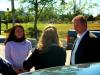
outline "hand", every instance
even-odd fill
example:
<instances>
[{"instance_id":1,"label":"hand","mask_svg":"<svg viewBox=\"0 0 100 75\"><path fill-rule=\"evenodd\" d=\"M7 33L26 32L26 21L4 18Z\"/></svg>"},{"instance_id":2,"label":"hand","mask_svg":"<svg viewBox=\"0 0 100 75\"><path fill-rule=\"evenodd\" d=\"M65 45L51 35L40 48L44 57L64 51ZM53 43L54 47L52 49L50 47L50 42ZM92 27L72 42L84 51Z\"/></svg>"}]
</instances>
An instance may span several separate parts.
<instances>
[{"instance_id":1,"label":"hand","mask_svg":"<svg viewBox=\"0 0 100 75\"><path fill-rule=\"evenodd\" d=\"M23 68L19 68L15 70L17 74L26 72L28 71L23 69Z\"/></svg>"}]
</instances>

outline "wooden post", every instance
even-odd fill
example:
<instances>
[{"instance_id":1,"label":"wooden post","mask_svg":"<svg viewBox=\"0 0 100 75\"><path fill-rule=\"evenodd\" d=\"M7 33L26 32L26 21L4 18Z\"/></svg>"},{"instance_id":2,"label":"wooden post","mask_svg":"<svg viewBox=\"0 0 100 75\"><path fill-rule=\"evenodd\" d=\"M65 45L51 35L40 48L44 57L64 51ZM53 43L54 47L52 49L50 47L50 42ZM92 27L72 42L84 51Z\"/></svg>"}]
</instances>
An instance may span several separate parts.
<instances>
[{"instance_id":1,"label":"wooden post","mask_svg":"<svg viewBox=\"0 0 100 75\"><path fill-rule=\"evenodd\" d=\"M0 18L0 36L1 34L1 16Z\"/></svg>"}]
</instances>

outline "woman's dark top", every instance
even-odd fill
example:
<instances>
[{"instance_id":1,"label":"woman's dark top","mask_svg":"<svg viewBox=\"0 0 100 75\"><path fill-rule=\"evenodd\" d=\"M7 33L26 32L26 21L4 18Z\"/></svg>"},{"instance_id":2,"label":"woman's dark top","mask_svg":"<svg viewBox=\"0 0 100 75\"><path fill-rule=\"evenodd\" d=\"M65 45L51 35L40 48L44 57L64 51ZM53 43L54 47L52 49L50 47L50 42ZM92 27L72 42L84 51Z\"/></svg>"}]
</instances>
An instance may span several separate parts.
<instances>
[{"instance_id":1,"label":"woman's dark top","mask_svg":"<svg viewBox=\"0 0 100 75\"><path fill-rule=\"evenodd\" d=\"M23 66L25 70L29 70L34 66L36 70L46 68L52 67L65 65L66 59L66 51L64 50L65 49L56 45L51 45L53 46L48 47L46 51L42 53L38 52L40 51L36 49L35 50L29 58L25 61L24 60Z\"/></svg>"}]
</instances>

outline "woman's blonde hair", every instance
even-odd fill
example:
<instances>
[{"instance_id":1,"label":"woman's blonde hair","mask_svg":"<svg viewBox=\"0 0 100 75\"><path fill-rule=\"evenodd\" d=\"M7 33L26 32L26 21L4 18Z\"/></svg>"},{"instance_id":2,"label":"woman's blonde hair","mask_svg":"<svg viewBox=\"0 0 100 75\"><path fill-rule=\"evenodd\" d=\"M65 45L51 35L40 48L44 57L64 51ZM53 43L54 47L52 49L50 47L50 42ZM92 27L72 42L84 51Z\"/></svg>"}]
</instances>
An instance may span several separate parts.
<instances>
[{"instance_id":1,"label":"woman's blonde hair","mask_svg":"<svg viewBox=\"0 0 100 75\"><path fill-rule=\"evenodd\" d=\"M55 27L51 25L50 25L46 27L45 27L41 36L37 45L37 49L42 50L49 47L49 46L53 44L57 44L58 46L62 46L60 41L59 40L59 39L56 27Z\"/></svg>"}]
</instances>

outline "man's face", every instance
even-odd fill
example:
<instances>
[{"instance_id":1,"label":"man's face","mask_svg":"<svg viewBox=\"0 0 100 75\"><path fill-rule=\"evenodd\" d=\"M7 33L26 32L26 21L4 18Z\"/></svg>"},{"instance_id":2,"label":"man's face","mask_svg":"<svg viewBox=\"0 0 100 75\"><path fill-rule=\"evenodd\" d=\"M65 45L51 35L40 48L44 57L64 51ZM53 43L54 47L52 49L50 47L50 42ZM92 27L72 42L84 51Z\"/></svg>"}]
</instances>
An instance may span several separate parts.
<instances>
[{"instance_id":1,"label":"man's face","mask_svg":"<svg viewBox=\"0 0 100 75\"><path fill-rule=\"evenodd\" d=\"M79 20L75 20L74 23L74 28L78 34L82 34L87 28L85 24L80 22Z\"/></svg>"}]
</instances>

